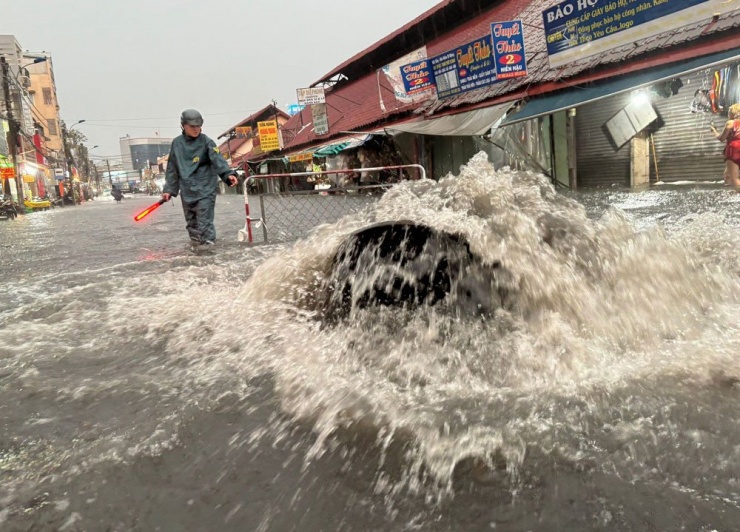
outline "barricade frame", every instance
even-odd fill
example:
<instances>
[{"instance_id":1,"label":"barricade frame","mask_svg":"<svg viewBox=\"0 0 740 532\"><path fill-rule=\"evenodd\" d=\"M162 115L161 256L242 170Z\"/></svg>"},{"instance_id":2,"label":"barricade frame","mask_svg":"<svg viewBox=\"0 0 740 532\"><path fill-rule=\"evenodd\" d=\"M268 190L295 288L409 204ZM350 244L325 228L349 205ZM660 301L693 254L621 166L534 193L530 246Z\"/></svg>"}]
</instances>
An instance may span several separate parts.
<instances>
[{"instance_id":1,"label":"barricade frame","mask_svg":"<svg viewBox=\"0 0 740 532\"><path fill-rule=\"evenodd\" d=\"M388 189L397 183L366 185L355 185L343 187L331 187L323 189L306 190L300 191L261 193L257 194L260 204L260 216L254 219L250 213L249 193L246 179L252 178L259 180L271 180L283 178L310 177L329 175L348 174L408 169L410 168L419 170L421 180L427 178L425 168L419 164L410 164L376 167L297 172L268 174L256 174L247 177L243 183L245 212L245 227L238 232L238 239L241 243L245 241L250 245L254 244L253 224L258 228L262 228L263 243L269 243L268 228L266 221L264 199L265 195L276 196L313 196L319 194L345 194L349 192L357 192Z\"/></svg>"}]
</instances>

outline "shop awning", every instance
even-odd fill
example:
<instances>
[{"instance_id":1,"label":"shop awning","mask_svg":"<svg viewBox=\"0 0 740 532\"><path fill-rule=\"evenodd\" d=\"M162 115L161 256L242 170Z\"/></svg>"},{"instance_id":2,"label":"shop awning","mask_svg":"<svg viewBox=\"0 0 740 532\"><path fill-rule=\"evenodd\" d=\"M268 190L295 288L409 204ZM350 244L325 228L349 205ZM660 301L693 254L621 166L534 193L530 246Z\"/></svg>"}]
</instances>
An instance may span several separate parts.
<instances>
[{"instance_id":1,"label":"shop awning","mask_svg":"<svg viewBox=\"0 0 740 532\"><path fill-rule=\"evenodd\" d=\"M585 87L575 88L564 92L531 100L523 105L519 111L506 117L500 124L504 126L531 119L576 107L607 97L653 84L730 61L740 59L740 50L734 49L705 56L628 75L612 80L608 80Z\"/></svg>"},{"instance_id":2,"label":"shop awning","mask_svg":"<svg viewBox=\"0 0 740 532\"><path fill-rule=\"evenodd\" d=\"M335 155L345 150L356 148L362 145L369 140L373 136L370 134L364 134L352 137L345 137L341 139L333 141L332 143L325 144L315 147L312 151L314 156L321 157L325 157Z\"/></svg>"},{"instance_id":3,"label":"shop awning","mask_svg":"<svg viewBox=\"0 0 740 532\"><path fill-rule=\"evenodd\" d=\"M489 133L492 127L496 127L508 110L513 106L514 102L506 103L466 112L425 120L400 123L387 127L386 131L393 133L410 133L423 135L444 136L480 136Z\"/></svg>"}]
</instances>

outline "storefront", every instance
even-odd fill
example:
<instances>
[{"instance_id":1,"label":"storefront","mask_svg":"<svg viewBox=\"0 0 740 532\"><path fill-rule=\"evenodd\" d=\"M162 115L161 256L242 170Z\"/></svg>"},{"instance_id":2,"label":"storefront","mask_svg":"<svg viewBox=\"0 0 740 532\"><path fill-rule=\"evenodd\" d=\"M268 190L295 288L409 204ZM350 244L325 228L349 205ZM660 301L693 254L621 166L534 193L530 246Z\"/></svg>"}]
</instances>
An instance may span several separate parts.
<instances>
[{"instance_id":1,"label":"storefront","mask_svg":"<svg viewBox=\"0 0 740 532\"><path fill-rule=\"evenodd\" d=\"M502 130L520 123L539 121L532 131L552 138L553 174L558 183L579 187L618 186L638 186L656 182L705 181L721 181L724 167L722 146L710 131L710 124L721 125L726 119L727 107L740 101L740 49L733 49L683 62L616 78L529 101L502 121ZM569 168L576 172L575 184L569 178ZM568 120L572 120L572 133L568 131ZM566 161L564 165L558 165L558 158ZM541 118L550 116L549 124Z\"/></svg>"}]
</instances>

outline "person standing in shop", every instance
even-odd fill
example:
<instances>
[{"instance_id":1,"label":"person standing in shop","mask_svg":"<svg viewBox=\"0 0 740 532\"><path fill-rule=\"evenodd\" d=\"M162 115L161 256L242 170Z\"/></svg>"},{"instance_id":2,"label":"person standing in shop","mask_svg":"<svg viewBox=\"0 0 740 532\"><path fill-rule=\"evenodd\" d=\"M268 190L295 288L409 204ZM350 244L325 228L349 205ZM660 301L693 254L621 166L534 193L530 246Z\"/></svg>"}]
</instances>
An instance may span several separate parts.
<instances>
[{"instance_id":1,"label":"person standing in shop","mask_svg":"<svg viewBox=\"0 0 740 532\"><path fill-rule=\"evenodd\" d=\"M213 245L217 239L214 223L215 204L218 187L218 177L231 187L238 184L237 172L230 167L219 151L214 141L202 133L203 117L199 112L193 109L188 109L182 112L180 121L183 132L181 136L173 140L170 151L162 197L166 201L180 194L188 233L194 245Z\"/></svg>"},{"instance_id":2,"label":"person standing in shop","mask_svg":"<svg viewBox=\"0 0 740 532\"><path fill-rule=\"evenodd\" d=\"M740 102L729 107L728 114L729 119L726 123L724 129L720 132L711 124L711 128L717 139L722 142L726 142L724 153L726 164L724 175L725 184L734 187L740 187Z\"/></svg>"}]
</instances>

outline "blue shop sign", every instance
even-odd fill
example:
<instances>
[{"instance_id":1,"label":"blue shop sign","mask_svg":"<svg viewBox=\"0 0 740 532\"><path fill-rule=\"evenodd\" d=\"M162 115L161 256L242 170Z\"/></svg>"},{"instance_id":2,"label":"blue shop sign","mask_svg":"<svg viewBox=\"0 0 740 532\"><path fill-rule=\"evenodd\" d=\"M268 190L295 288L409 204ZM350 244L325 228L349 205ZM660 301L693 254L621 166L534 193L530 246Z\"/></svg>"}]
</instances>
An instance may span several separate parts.
<instances>
[{"instance_id":1,"label":"blue shop sign","mask_svg":"<svg viewBox=\"0 0 740 532\"><path fill-rule=\"evenodd\" d=\"M497 80L503 80L527 76L526 58L524 42L523 27L520 20L514 21L496 22L491 24L491 35L497 73Z\"/></svg>"},{"instance_id":2,"label":"blue shop sign","mask_svg":"<svg viewBox=\"0 0 740 532\"><path fill-rule=\"evenodd\" d=\"M490 36L486 36L432 58L431 62L434 79L437 87L438 98L442 99L468 91L477 89L495 83L497 79Z\"/></svg>"},{"instance_id":3,"label":"blue shop sign","mask_svg":"<svg viewBox=\"0 0 740 532\"><path fill-rule=\"evenodd\" d=\"M635 40L631 37L620 40L619 34L647 23L655 24L655 21L708 2L708 0L567 0L543 11L543 17L547 50L553 64L552 57L575 48L583 47L601 39L613 37L615 47Z\"/></svg>"},{"instance_id":4,"label":"blue shop sign","mask_svg":"<svg viewBox=\"0 0 740 532\"><path fill-rule=\"evenodd\" d=\"M432 71L431 60L425 59L404 65L400 69L406 94L411 95L419 93L434 87L434 76Z\"/></svg>"}]
</instances>

